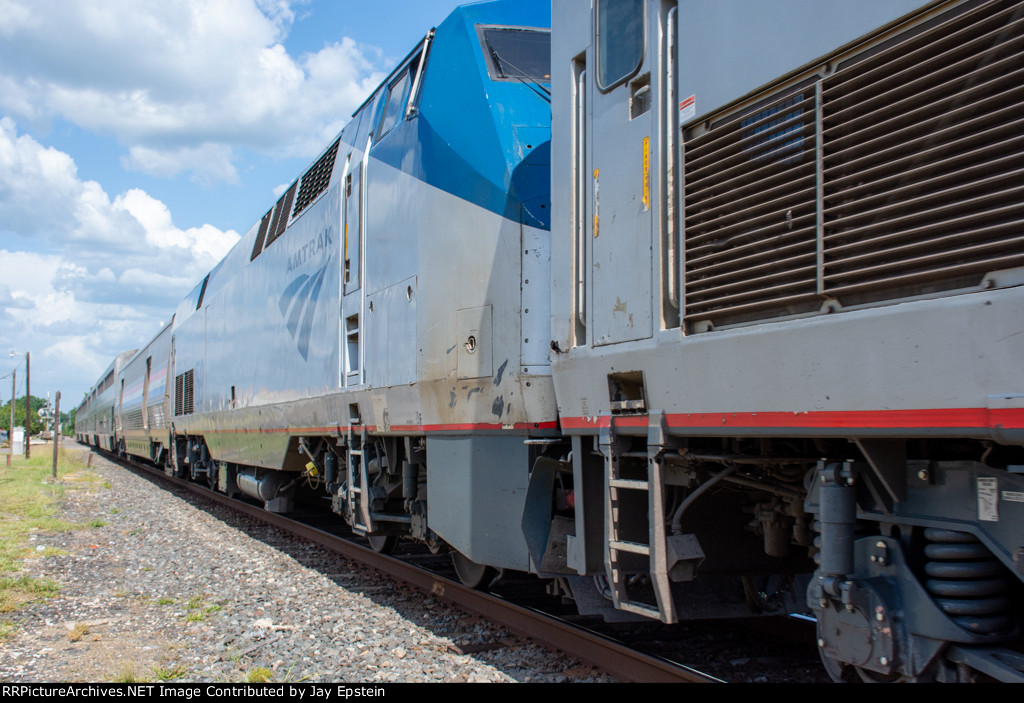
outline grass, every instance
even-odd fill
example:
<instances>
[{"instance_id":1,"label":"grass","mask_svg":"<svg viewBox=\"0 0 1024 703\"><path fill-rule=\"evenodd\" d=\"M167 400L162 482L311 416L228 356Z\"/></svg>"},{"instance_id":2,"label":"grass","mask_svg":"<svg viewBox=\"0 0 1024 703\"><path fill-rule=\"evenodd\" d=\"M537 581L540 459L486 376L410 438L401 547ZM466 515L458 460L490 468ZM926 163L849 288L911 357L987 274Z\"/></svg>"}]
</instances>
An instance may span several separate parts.
<instances>
[{"instance_id":1,"label":"grass","mask_svg":"<svg viewBox=\"0 0 1024 703\"><path fill-rule=\"evenodd\" d=\"M188 612L185 617L186 622L200 622L204 620L206 616L220 611L223 607L219 604L215 604L207 605L203 595L197 595L190 598L185 607Z\"/></svg>"},{"instance_id":2,"label":"grass","mask_svg":"<svg viewBox=\"0 0 1024 703\"><path fill-rule=\"evenodd\" d=\"M87 623L76 622L69 632L68 637L71 642L79 642L85 634L88 634L89 630Z\"/></svg>"},{"instance_id":3,"label":"grass","mask_svg":"<svg viewBox=\"0 0 1024 703\"><path fill-rule=\"evenodd\" d=\"M27 575L22 575L17 577L8 577L0 578L0 613L8 613L17 610L25 604L44 598L52 597L58 593L60 587L56 582L46 579L33 578Z\"/></svg>"},{"instance_id":4,"label":"grass","mask_svg":"<svg viewBox=\"0 0 1024 703\"><path fill-rule=\"evenodd\" d=\"M46 482L50 467L44 466L42 458L28 460L15 460L10 468L0 463L0 572L13 572L21 569L20 562L32 552L28 544L29 533L67 530L74 526L56 517L57 507L64 494L64 487Z\"/></svg>"},{"instance_id":5,"label":"grass","mask_svg":"<svg viewBox=\"0 0 1024 703\"><path fill-rule=\"evenodd\" d=\"M162 681L170 681L185 677L187 670L184 664L179 664L172 667L154 667L154 675L157 680Z\"/></svg>"},{"instance_id":6,"label":"grass","mask_svg":"<svg viewBox=\"0 0 1024 703\"><path fill-rule=\"evenodd\" d=\"M116 673L112 676L108 677L112 682L133 684L136 683L146 683L148 679L138 676L135 670L135 665L132 661L122 664Z\"/></svg>"},{"instance_id":7,"label":"grass","mask_svg":"<svg viewBox=\"0 0 1024 703\"><path fill-rule=\"evenodd\" d=\"M55 595L59 591L56 583L43 579L35 579L25 575L15 576L1 576L18 573L22 568L24 559L31 556L46 557L65 553L59 549L50 546L39 550L31 544L30 535L64 531L81 527L57 518L58 510L68 485L91 487L100 480L94 473L84 471L83 453L65 450L59 459L57 469L58 482L52 482L52 454L44 453L30 459L14 458L10 466L0 462L0 612L11 612L30 602Z\"/></svg>"},{"instance_id":8,"label":"grass","mask_svg":"<svg viewBox=\"0 0 1024 703\"><path fill-rule=\"evenodd\" d=\"M270 681L274 673L269 668L263 667L255 667L246 674L245 682L250 683L266 683Z\"/></svg>"}]
</instances>

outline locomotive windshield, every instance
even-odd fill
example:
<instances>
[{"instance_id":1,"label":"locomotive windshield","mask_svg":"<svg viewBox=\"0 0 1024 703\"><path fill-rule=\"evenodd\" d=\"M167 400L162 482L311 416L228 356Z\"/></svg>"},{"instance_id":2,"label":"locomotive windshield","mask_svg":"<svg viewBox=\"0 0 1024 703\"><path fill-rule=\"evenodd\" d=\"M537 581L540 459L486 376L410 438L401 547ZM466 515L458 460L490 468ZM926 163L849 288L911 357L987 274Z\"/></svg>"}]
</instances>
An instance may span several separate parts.
<instances>
[{"instance_id":1,"label":"locomotive windshield","mask_svg":"<svg viewBox=\"0 0 1024 703\"><path fill-rule=\"evenodd\" d=\"M487 59L489 73L494 80L524 80L540 83L550 83L550 32L545 30L510 27L492 27L480 27L481 39Z\"/></svg>"}]
</instances>

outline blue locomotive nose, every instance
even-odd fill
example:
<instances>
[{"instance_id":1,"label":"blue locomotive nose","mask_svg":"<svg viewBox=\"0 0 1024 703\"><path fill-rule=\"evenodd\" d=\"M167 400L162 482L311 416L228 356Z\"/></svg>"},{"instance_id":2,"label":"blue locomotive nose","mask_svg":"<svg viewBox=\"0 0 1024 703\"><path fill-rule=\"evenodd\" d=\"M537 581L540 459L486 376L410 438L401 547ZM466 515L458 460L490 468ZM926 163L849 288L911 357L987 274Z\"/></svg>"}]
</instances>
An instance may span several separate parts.
<instances>
[{"instance_id":1,"label":"blue locomotive nose","mask_svg":"<svg viewBox=\"0 0 1024 703\"><path fill-rule=\"evenodd\" d=\"M515 219L515 207L521 208L520 220L524 224L543 229L550 229L550 160L551 152L550 131L542 128L530 128L528 136L533 139L522 146L526 153L523 159L513 167L505 213L506 218Z\"/></svg>"},{"instance_id":2,"label":"blue locomotive nose","mask_svg":"<svg viewBox=\"0 0 1024 703\"><path fill-rule=\"evenodd\" d=\"M507 218L544 229L549 229L550 157L550 11L546 3L528 2L509 3L493 2L461 7L438 27L427 58L415 118L404 123L373 148L373 156L390 165L405 170L430 185Z\"/></svg>"}]
</instances>

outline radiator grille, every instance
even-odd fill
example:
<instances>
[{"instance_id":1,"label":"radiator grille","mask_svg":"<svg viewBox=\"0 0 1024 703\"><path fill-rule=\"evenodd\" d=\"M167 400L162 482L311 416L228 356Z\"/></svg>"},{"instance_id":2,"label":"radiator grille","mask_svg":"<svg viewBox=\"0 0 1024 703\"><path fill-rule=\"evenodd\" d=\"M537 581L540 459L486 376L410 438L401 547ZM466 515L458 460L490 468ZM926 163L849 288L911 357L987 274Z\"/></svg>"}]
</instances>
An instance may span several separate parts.
<instances>
[{"instance_id":1,"label":"radiator grille","mask_svg":"<svg viewBox=\"0 0 1024 703\"><path fill-rule=\"evenodd\" d=\"M139 407L131 410L123 411L121 418L122 428L125 430L139 430L143 429L143 416L141 407Z\"/></svg>"},{"instance_id":2,"label":"radiator grille","mask_svg":"<svg viewBox=\"0 0 1024 703\"><path fill-rule=\"evenodd\" d=\"M166 425L166 421L163 402L158 404L148 406L149 426L152 429L163 429Z\"/></svg>"},{"instance_id":3,"label":"radiator grille","mask_svg":"<svg viewBox=\"0 0 1024 703\"><path fill-rule=\"evenodd\" d=\"M724 311L733 315L753 310L782 314L814 302L816 297L815 120L815 91L812 87L776 97L757 107L751 115L736 117L687 143L685 158L685 216L686 306L690 319Z\"/></svg>"},{"instance_id":4,"label":"radiator grille","mask_svg":"<svg viewBox=\"0 0 1024 703\"><path fill-rule=\"evenodd\" d=\"M1024 2L991 2L969 4L843 62L828 76L765 98L740 114L713 117L710 130L685 140L685 319L719 325L810 312L832 299L846 306L977 287L987 272L1024 265L1024 109Z\"/></svg>"},{"instance_id":5,"label":"radiator grille","mask_svg":"<svg viewBox=\"0 0 1024 703\"><path fill-rule=\"evenodd\" d=\"M191 414L193 413L193 370L191 369L175 377L175 409L174 414L177 416Z\"/></svg>"},{"instance_id":6,"label":"radiator grille","mask_svg":"<svg viewBox=\"0 0 1024 703\"><path fill-rule=\"evenodd\" d=\"M268 247L278 238L283 234L287 226L298 183L296 182L280 197L275 207L272 221L267 234L264 249Z\"/></svg>"},{"instance_id":7,"label":"radiator grille","mask_svg":"<svg viewBox=\"0 0 1024 703\"><path fill-rule=\"evenodd\" d=\"M274 210L270 209L263 217L256 237L250 259L252 261L262 252L269 226Z\"/></svg>"},{"instance_id":8,"label":"radiator grille","mask_svg":"<svg viewBox=\"0 0 1024 703\"><path fill-rule=\"evenodd\" d=\"M297 216L321 193L327 189L334 166L340 141L339 138L301 178L301 185L296 201L293 215Z\"/></svg>"}]
</instances>

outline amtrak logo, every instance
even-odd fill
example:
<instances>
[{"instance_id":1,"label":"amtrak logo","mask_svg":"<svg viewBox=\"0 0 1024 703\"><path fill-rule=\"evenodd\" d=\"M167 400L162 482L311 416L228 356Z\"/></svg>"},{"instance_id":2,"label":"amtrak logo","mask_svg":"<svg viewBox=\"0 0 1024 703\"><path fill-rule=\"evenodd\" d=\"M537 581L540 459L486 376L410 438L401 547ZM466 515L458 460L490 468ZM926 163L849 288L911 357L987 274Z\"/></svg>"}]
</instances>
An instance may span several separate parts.
<instances>
[{"instance_id":1,"label":"amtrak logo","mask_svg":"<svg viewBox=\"0 0 1024 703\"><path fill-rule=\"evenodd\" d=\"M328 255L324 264L314 274L301 274L291 280L279 300L279 308L285 320L288 333L296 342L298 351L304 360L308 360L309 344L317 305L326 273L333 256ZM332 242L329 227L298 249L288 262L288 272L305 263L314 255L330 251L329 247Z\"/></svg>"},{"instance_id":2,"label":"amtrak logo","mask_svg":"<svg viewBox=\"0 0 1024 703\"><path fill-rule=\"evenodd\" d=\"M329 251L333 241L331 234L332 227L327 227L317 235L301 246L289 257L287 267L287 272L290 273L297 268L304 265L309 260L317 255L321 255Z\"/></svg>"},{"instance_id":3,"label":"amtrak logo","mask_svg":"<svg viewBox=\"0 0 1024 703\"><path fill-rule=\"evenodd\" d=\"M298 350L304 360L308 360L309 342L316 308L327 268L327 263L312 275L301 274L290 283L279 300L279 308L286 321L286 326L291 337L296 341Z\"/></svg>"}]
</instances>

